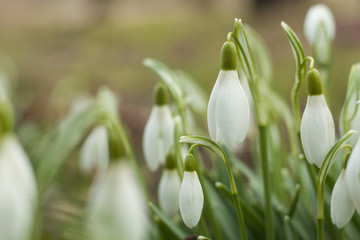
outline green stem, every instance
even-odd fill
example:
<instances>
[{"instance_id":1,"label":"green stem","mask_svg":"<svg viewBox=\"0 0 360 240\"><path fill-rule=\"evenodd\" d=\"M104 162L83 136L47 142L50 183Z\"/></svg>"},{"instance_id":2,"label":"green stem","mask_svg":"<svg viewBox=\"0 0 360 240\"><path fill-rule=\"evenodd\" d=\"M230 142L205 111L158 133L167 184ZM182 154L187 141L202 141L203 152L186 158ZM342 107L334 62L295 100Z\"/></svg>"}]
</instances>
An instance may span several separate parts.
<instances>
[{"instance_id":1,"label":"green stem","mask_svg":"<svg viewBox=\"0 0 360 240\"><path fill-rule=\"evenodd\" d=\"M265 202L265 206L266 212L265 210L266 228L266 240L270 240L274 239L274 233L273 218L272 205L271 192L270 181L270 177L268 163L268 154L267 143L268 127L259 125L260 152L262 168L263 180L264 188Z\"/></svg>"},{"instance_id":2,"label":"green stem","mask_svg":"<svg viewBox=\"0 0 360 240\"><path fill-rule=\"evenodd\" d=\"M317 219L317 240L323 240L324 238L324 231L323 233L324 228L324 224L323 219Z\"/></svg>"}]
</instances>

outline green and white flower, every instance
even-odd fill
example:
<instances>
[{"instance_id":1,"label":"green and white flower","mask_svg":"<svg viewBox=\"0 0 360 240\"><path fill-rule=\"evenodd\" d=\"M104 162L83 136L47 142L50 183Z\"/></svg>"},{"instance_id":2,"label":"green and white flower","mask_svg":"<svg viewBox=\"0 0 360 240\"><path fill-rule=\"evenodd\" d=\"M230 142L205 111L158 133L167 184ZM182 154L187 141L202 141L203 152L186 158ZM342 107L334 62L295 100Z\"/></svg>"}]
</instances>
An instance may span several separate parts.
<instances>
[{"instance_id":1,"label":"green and white flower","mask_svg":"<svg viewBox=\"0 0 360 240\"><path fill-rule=\"evenodd\" d=\"M179 201L181 215L183 220L185 224L188 228L194 228L198 223L201 217L204 202L204 198L202 189L197 173L195 169L196 164L195 162L194 155L190 154L186 156L185 163L185 170L180 190Z\"/></svg>"},{"instance_id":2,"label":"green and white flower","mask_svg":"<svg viewBox=\"0 0 360 240\"><path fill-rule=\"evenodd\" d=\"M312 164L314 163L320 168L328 152L335 142L335 134L334 121L331 113L326 103L326 101L322 93L321 82L320 75L316 69L312 69L307 73L308 92L307 103L302 117L301 126L301 140L306 158Z\"/></svg>"},{"instance_id":3,"label":"green and white flower","mask_svg":"<svg viewBox=\"0 0 360 240\"><path fill-rule=\"evenodd\" d=\"M159 84L155 90L155 104L152 109L150 116L147 123L145 127L143 139L143 150L145 159L148 166L150 170L154 171L161 165L165 163L165 159L170 149L174 142L174 122L169 105L166 102L165 89Z\"/></svg>"},{"instance_id":4,"label":"green and white flower","mask_svg":"<svg viewBox=\"0 0 360 240\"><path fill-rule=\"evenodd\" d=\"M223 139L228 146L232 148L241 143L245 138L248 130L250 117L250 109L248 100L239 79L237 68L237 59L235 45L231 42L227 41L223 46L221 52L221 69L211 94L208 105L207 119L210 136L213 141L218 142Z\"/></svg>"},{"instance_id":5,"label":"green and white flower","mask_svg":"<svg viewBox=\"0 0 360 240\"><path fill-rule=\"evenodd\" d=\"M341 228L345 226L350 220L355 210L355 207L352 200L346 183L345 174L345 169L343 169L334 186L331 197L330 209L332 222L339 228Z\"/></svg>"},{"instance_id":6,"label":"green and white flower","mask_svg":"<svg viewBox=\"0 0 360 240\"><path fill-rule=\"evenodd\" d=\"M348 160L347 166L346 167L345 178L347 186L349 190L349 193L357 211L360 215L360 177L359 179L360 171L360 138L358 138L357 142Z\"/></svg>"},{"instance_id":7,"label":"green and white flower","mask_svg":"<svg viewBox=\"0 0 360 240\"><path fill-rule=\"evenodd\" d=\"M2 137L0 144L0 226L1 239L8 240L26 240L30 239L31 231L33 224L34 211L37 197L37 187L32 167L28 158L22 147L15 136L7 134Z\"/></svg>"}]
</instances>

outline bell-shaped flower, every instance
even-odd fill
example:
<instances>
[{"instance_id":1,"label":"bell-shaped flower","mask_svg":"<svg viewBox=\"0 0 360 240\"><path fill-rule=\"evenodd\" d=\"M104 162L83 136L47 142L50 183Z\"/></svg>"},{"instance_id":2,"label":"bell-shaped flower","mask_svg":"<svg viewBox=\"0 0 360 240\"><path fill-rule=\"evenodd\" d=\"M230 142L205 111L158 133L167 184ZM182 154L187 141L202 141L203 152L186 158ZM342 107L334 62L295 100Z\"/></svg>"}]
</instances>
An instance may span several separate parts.
<instances>
[{"instance_id":1,"label":"bell-shaped flower","mask_svg":"<svg viewBox=\"0 0 360 240\"><path fill-rule=\"evenodd\" d=\"M322 92L320 74L316 69L313 69L308 72L307 76L308 92L307 103L302 118L300 135L301 133L301 140L305 155L310 164L315 163L320 168L328 152L334 144L335 138L335 133L334 122L332 116Z\"/></svg>"},{"instance_id":2,"label":"bell-shaped flower","mask_svg":"<svg viewBox=\"0 0 360 240\"><path fill-rule=\"evenodd\" d=\"M80 169L86 173L90 173L96 171L103 171L107 168L109 160L109 151L108 138L108 134L106 126L102 125L94 128L85 141L80 151Z\"/></svg>"},{"instance_id":3,"label":"bell-shaped flower","mask_svg":"<svg viewBox=\"0 0 360 240\"><path fill-rule=\"evenodd\" d=\"M185 160L185 170L183 178L181 185L179 199L180 210L182 218L185 224L188 228L192 228L196 226L200 220L203 207L204 199L202 188L197 174L195 169L196 165L195 160L193 155L189 154Z\"/></svg>"},{"instance_id":4,"label":"bell-shaped flower","mask_svg":"<svg viewBox=\"0 0 360 240\"><path fill-rule=\"evenodd\" d=\"M143 194L137 179L129 163L124 159L120 159L119 162L113 163L109 167L105 173L97 175L91 190L87 208L89 216L88 229L90 238L94 240L116 240L121 239L142 240L146 238L148 225L147 208Z\"/></svg>"},{"instance_id":5,"label":"bell-shaped flower","mask_svg":"<svg viewBox=\"0 0 360 240\"><path fill-rule=\"evenodd\" d=\"M349 193L345 178L345 172L347 172L343 169L334 186L331 197L330 210L332 223L336 225L339 228L341 228L347 224L350 220L355 210L355 207Z\"/></svg>"},{"instance_id":6,"label":"bell-shaped flower","mask_svg":"<svg viewBox=\"0 0 360 240\"><path fill-rule=\"evenodd\" d=\"M166 100L165 89L160 85L158 85L155 90L155 104L152 109L150 116L147 123L145 127L143 139L143 149L145 160L150 170L155 171L160 165L165 163L165 159L170 149L174 142L174 121L172 116L170 107L166 104Z\"/></svg>"},{"instance_id":7,"label":"bell-shaped flower","mask_svg":"<svg viewBox=\"0 0 360 240\"><path fill-rule=\"evenodd\" d=\"M336 30L335 21L332 13L330 9L324 4L316 4L309 9L306 15L304 22L304 32L305 36L310 44L310 45L314 45L314 43L316 39L317 38L321 27L323 27L326 32L327 37L332 40L334 39Z\"/></svg>"},{"instance_id":8,"label":"bell-shaped flower","mask_svg":"<svg viewBox=\"0 0 360 240\"><path fill-rule=\"evenodd\" d=\"M1 239L13 240L26 240L30 239L33 223L34 211L36 202L37 190L34 173L32 167L28 158L16 137L8 134L2 136L0 144L0 227Z\"/></svg>"},{"instance_id":9,"label":"bell-shaped flower","mask_svg":"<svg viewBox=\"0 0 360 240\"><path fill-rule=\"evenodd\" d=\"M208 105L207 117L209 132L212 140L217 142L223 139L228 146L232 148L241 143L244 139L248 131L250 116L249 103L245 93L241 85L237 71L237 59L235 45L231 42L227 41L223 46L221 52L221 69L211 94Z\"/></svg>"},{"instance_id":10,"label":"bell-shaped flower","mask_svg":"<svg viewBox=\"0 0 360 240\"><path fill-rule=\"evenodd\" d=\"M357 102L360 95L360 63L355 63L357 64L353 64L350 72L349 77L347 89L346 98L341 112L339 124L340 134L343 135L351 129L353 130L360 131L360 106ZM352 136L349 141L350 145L355 145L358 136Z\"/></svg>"},{"instance_id":11,"label":"bell-shaped flower","mask_svg":"<svg viewBox=\"0 0 360 240\"><path fill-rule=\"evenodd\" d=\"M357 142L348 160L345 173L345 178L349 193L357 211L360 215L360 177L359 179L360 171L360 138L358 138Z\"/></svg>"},{"instance_id":12,"label":"bell-shaped flower","mask_svg":"<svg viewBox=\"0 0 360 240\"><path fill-rule=\"evenodd\" d=\"M167 216L171 217L177 214L179 210L179 194L180 190L181 182L180 178L176 169L175 160L174 156L170 153L167 157L165 167L162 174L159 185L158 194L159 203L161 208Z\"/></svg>"}]
</instances>

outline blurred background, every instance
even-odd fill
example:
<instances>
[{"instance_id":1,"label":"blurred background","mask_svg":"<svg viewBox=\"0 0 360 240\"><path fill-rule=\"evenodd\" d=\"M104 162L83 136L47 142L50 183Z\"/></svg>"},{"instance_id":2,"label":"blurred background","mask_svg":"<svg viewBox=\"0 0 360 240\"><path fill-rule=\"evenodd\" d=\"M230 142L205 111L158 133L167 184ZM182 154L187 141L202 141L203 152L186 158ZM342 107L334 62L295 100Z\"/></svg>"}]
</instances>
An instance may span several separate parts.
<instances>
[{"instance_id":1,"label":"blurred background","mask_svg":"<svg viewBox=\"0 0 360 240\"><path fill-rule=\"evenodd\" d=\"M280 25L280 21L285 21L295 30L304 46L306 55L311 55L311 51L303 35L303 22L307 9L318 1L284 0L154 0L64 0L60 1L48 0L0 0L0 71L6 68L4 62L12 61L17 70L12 72L16 89L13 99L16 108L17 120L17 130L26 142L34 129L50 128L64 116L71 102L80 95L96 93L99 86L107 85L119 95L121 117L132 135L132 141L141 159L141 140L143 129L152 105L152 90L158 80L157 75L142 65L142 59L149 57L162 61L174 69L181 69L192 75L209 95L219 71L219 52L228 32L232 31L234 18L240 18L259 32L267 43L273 62L274 79L272 83L274 88L288 100L294 79L295 64L289 43ZM337 123L345 95L347 79L351 65L360 60L360 0L329 1L324 1L331 9L336 19L337 30L334 48L333 72L330 83L331 107L335 119ZM56 223L63 222L62 215L58 215L56 221L44 230L51 234ZM305 83L302 87L301 104L305 106ZM70 169L69 175L62 178L72 181Z\"/></svg>"}]
</instances>

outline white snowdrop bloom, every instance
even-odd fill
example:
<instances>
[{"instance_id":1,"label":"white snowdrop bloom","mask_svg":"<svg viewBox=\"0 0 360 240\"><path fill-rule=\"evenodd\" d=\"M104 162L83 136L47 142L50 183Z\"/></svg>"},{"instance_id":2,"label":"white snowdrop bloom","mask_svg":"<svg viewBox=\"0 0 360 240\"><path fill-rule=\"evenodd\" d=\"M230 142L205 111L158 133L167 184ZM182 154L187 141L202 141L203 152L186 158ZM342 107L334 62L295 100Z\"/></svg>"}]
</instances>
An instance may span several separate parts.
<instances>
[{"instance_id":1,"label":"white snowdrop bloom","mask_svg":"<svg viewBox=\"0 0 360 240\"><path fill-rule=\"evenodd\" d=\"M0 145L0 227L1 239L8 240L26 240L30 239L31 231L33 224L33 220L37 195L37 189L34 174L29 160L23 149L15 136L9 135L4 135L1 140Z\"/></svg>"},{"instance_id":2,"label":"white snowdrop bloom","mask_svg":"<svg viewBox=\"0 0 360 240\"><path fill-rule=\"evenodd\" d=\"M334 122L330 111L322 94L320 75L316 69L308 71L307 77L308 89L309 94L307 99L307 103L302 118L300 135L301 133L301 140L306 158L311 164L314 163L320 168L328 152L335 142L335 133Z\"/></svg>"},{"instance_id":3,"label":"white snowdrop bloom","mask_svg":"<svg viewBox=\"0 0 360 240\"><path fill-rule=\"evenodd\" d=\"M236 50L234 44L231 42L226 42L223 46L221 52L221 70L218 76L217 80L211 93L208 105L207 117L209 132L212 140L217 142L223 139L228 146L232 148L241 143L244 139L248 131L250 116L249 103L243 88L240 83L238 74L236 70L237 64Z\"/></svg>"},{"instance_id":4,"label":"white snowdrop bloom","mask_svg":"<svg viewBox=\"0 0 360 240\"><path fill-rule=\"evenodd\" d=\"M108 134L106 126L102 125L94 128L85 141L80 151L80 169L85 173L90 173L96 171L103 171L107 168L109 160L109 153Z\"/></svg>"},{"instance_id":5,"label":"white snowdrop bloom","mask_svg":"<svg viewBox=\"0 0 360 240\"><path fill-rule=\"evenodd\" d=\"M119 162L111 164L106 172L97 176L91 190L87 209L89 213L89 226L88 224L89 236L94 240L101 240L105 239L110 240L126 239L137 240L146 240L148 224L146 203L138 182L129 163L124 159L120 159Z\"/></svg>"},{"instance_id":6,"label":"white snowdrop bloom","mask_svg":"<svg viewBox=\"0 0 360 240\"><path fill-rule=\"evenodd\" d=\"M360 138L358 138L357 142L348 160L345 173L345 178L348 190L349 193L357 211L360 215L360 177L359 179L360 171Z\"/></svg>"},{"instance_id":7,"label":"white snowdrop bloom","mask_svg":"<svg viewBox=\"0 0 360 240\"><path fill-rule=\"evenodd\" d=\"M158 85L155 92L155 104L152 109L150 116L146 124L144 132L143 141L143 149L145 160L150 170L155 171L160 165L165 163L166 156L174 142L174 121L171 112L170 107L166 103L165 89L162 86Z\"/></svg>"},{"instance_id":8,"label":"white snowdrop bloom","mask_svg":"<svg viewBox=\"0 0 360 240\"><path fill-rule=\"evenodd\" d=\"M316 40L321 25L323 25L326 31L326 36L332 40L333 40L335 36L336 29L335 22L333 15L330 9L324 4L316 4L309 9L306 15L304 22L304 32L305 36L310 44L310 45L314 45L314 41Z\"/></svg>"},{"instance_id":9,"label":"white snowdrop bloom","mask_svg":"<svg viewBox=\"0 0 360 240\"><path fill-rule=\"evenodd\" d=\"M341 228L347 224L350 220L355 210L355 207L349 193L345 178L345 172L347 172L343 169L334 186L331 197L331 202L330 207L331 217L332 223L336 225L339 228Z\"/></svg>"},{"instance_id":10,"label":"white snowdrop bloom","mask_svg":"<svg viewBox=\"0 0 360 240\"><path fill-rule=\"evenodd\" d=\"M195 227L198 223L201 217L203 207L204 199L202 188L197 174L195 170L195 161L194 156L190 154L186 156L185 165L185 170L180 190L179 201L181 215L184 222L187 227L191 228Z\"/></svg>"},{"instance_id":11,"label":"white snowdrop bloom","mask_svg":"<svg viewBox=\"0 0 360 240\"><path fill-rule=\"evenodd\" d=\"M167 216L171 217L177 214L179 210L179 195L181 182L180 178L176 169L176 160L173 155L174 154L169 154L166 160L166 164L161 177L159 185L158 194L159 203L161 208Z\"/></svg>"}]
</instances>

